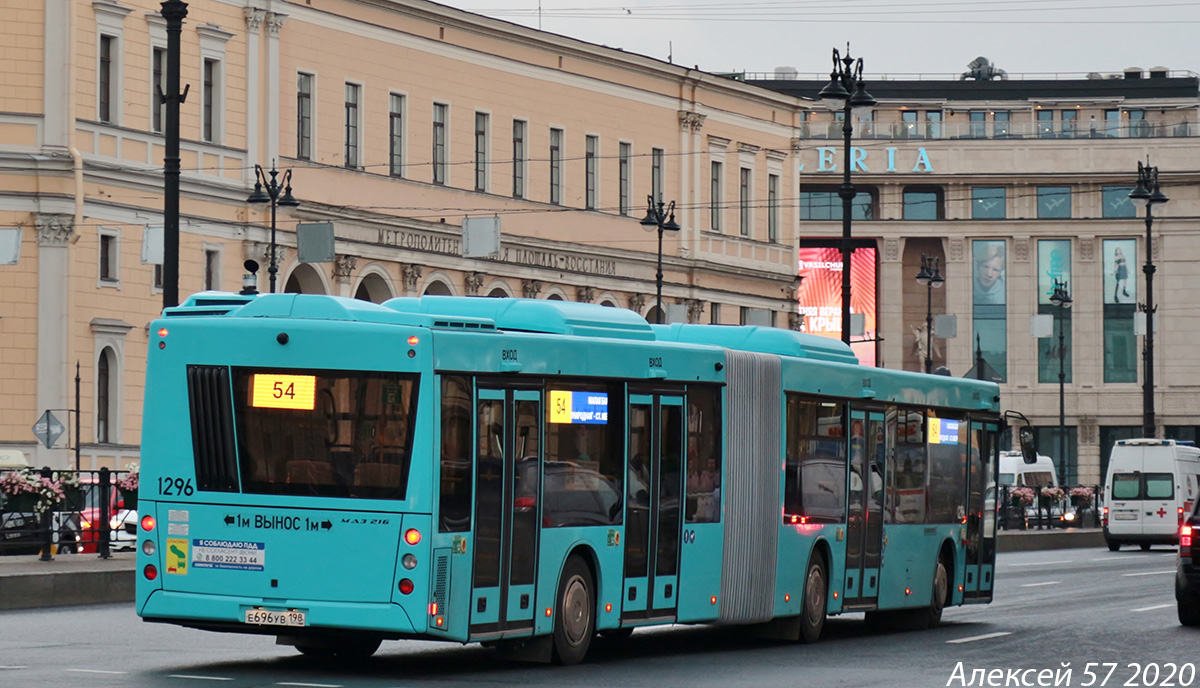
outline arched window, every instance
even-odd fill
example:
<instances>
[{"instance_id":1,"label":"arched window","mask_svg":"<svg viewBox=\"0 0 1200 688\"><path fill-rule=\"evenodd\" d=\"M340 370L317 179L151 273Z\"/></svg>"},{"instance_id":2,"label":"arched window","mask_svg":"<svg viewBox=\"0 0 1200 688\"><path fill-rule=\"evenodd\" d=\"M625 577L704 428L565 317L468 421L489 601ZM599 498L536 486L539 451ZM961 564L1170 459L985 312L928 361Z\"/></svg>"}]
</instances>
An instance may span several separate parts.
<instances>
[{"instance_id":1,"label":"arched window","mask_svg":"<svg viewBox=\"0 0 1200 688\"><path fill-rule=\"evenodd\" d=\"M434 280L425 288L424 295L435 295L452 296L453 294L449 286L440 280Z\"/></svg>"},{"instance_id":2,"label":"arched window","mask_svg":"<svg viewBox=\"0 0 1200 688\"><path fill-rule=\"evenodd\" d=\"M375 303L381 303L393 297L391 290L384 277L377 273L369 273L364 276L355 293L355 299L367 301Z\"/></svg>"},{"instance_id":3,"label":"arched window","mask_svg":"<svg viewBox=\"0 0 1200 688\"><path fill-rule=\"evenodd\" d=\"M96 395L96 441L100 443L108 443L112 442L110 414L115 406L113 396L113 383L115 375L112 349L107 347L102 350L97 362Z\"/></svg>"},{"instance_id":4,"label":"arched window","mask_svg":"<svg viewBox=\"0 0 1200 688\"><path fill-rule=\"evenodd\" d=\"M327 294L325 285L317 271L310 264L301 264L289 276L283 289L284 293L303 294Z\"/></svg>"},{"instance_id":5,"label":"arched window","mask_svg":"<svg viewBox=\"0 0 1200 688\"><path fill-rule=\"evenodd\" d=\"M492 290L488 295L488 297L493 298L508 298L510 295L501 288L497 287Z\"/></svg>"}]
</instances>

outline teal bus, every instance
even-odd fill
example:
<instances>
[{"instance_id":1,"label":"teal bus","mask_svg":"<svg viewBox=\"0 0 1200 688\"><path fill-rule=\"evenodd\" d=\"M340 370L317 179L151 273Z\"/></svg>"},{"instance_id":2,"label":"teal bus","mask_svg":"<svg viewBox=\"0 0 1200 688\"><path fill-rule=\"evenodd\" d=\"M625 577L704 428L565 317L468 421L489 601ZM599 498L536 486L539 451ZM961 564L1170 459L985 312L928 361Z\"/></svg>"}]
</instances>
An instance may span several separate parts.
<instances>
[{"instance_id":1,"label":"teal bus","mask_svg":"<svg viewBox=\"0 0 1200 688\"><path fill-rule=\"evenodd\" d=\"M512 657L569 664L583 660L596 634L624 640L638 627L673 623L743 625L769 637L814 642L829 615L866 611L868 623L899 620L926 627L938 624L945 606L990 602L995 584L995 479L1003 421L996 384L862 366L842 342L774 328L650 323L628 310L561 301L446 297L398 298L379 304L320 295L245 295L205 291L153 322L145 394L136 583L136 610L143 619L208 630L270 635L308 655L349 658L371 656L385 639L431 639L492 645Z\"/></svg>"}]
</instances>

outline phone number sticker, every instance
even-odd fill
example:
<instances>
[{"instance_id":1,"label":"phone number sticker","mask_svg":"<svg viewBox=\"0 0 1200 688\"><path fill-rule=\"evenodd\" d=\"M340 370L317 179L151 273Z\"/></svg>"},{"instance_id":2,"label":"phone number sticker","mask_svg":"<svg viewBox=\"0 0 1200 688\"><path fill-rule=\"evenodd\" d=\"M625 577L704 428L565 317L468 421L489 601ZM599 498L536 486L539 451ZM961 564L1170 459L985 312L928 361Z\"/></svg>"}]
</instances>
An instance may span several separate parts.
<instances>
[{"instance_id":1,"label":"phone number sticker","mask_svg":"<svg viewBox=\"0 0 1200 688\"><path fill-rule=\"evenodd\" d=\"M192 539L192 568L227 569L249 571L263 571L265 563L265 543L204 539Z\"/></svg>"}]
</instances>

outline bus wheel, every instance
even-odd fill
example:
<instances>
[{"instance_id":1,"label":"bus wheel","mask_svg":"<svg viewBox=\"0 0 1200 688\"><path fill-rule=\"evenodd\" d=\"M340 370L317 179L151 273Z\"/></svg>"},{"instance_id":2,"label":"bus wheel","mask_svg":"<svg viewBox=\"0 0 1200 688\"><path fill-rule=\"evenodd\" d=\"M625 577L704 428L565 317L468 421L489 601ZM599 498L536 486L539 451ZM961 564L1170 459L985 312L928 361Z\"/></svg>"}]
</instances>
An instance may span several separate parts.
<instances>
[{"instance_id":1,"label":"bus wheel","mask_svg":"<svg viewBox=\"0 0 1200 688\"><path fill-rule=\"evenodd\" d=\"M823 557L819 554L814 554L807 568L805 578L801 616L800 640L805 643L815 643L820 637L826 618L827 603L826 598L827 589L826 576Z\"/></svg>"},{"instance_id":2,"label":"bus wheel","mask_svg":"<svg viewBox=\"0 0 1200 688\"><path fill-rule=\"evenodd\" d=\"M554 656L561 665L572 665L581 662L586 655L595 631L593 585L589 568L580 557L573 555L567 560L558 589L558 612L555 618L553 634Z\"/></svg>"},{"instance_id":3,"label":"bus wheel","mask_svg":"<svg viewBox=\"0 0 1200 688\"><path fill-rule=\"evenodd\" d=\"M949 593L949 580L947 567L944 558L939 556L936 566L932 586L932 597L930 605L926 613L926 617L924 626L928 628L936 628L940 623L942 615Z\"/></svg>"}]
</instances>

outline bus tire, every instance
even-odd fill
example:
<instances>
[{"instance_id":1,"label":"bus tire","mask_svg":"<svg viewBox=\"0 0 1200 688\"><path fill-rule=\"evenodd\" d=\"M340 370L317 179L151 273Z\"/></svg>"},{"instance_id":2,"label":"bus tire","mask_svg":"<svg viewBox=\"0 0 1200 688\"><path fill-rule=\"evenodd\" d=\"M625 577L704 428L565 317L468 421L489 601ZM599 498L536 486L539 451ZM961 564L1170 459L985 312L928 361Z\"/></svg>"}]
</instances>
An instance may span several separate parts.
<instances>
[{"instance_id":1,"label":"bus tire","mask_svg":"<svg viewBox=\"0 0 1200 688\"><path fill-rule=\"evenodd\" d=\"M562 665L574 665L582 661L586 655L595 632L595 604L594 585L589 567L580 557L573 555L567 559L558 587L557 602L558 611L555 617L553 635L554 659Z\"/></svg>"},{"instance_id":2,"label":"bus tire","mask_svg":"<svg viewBox=\"0 0 1200 688\"><path fill-rule=\"evenodd\" d=\"M932 584L932 595L930 604L926 612L923 626L930 629L938 627L941 621L942 614L948 599L950 591L948 568L944 557L939 556L935 569Z\"/></svg>"},{"instance_id":3,"label":"bus tire","mask_svg":"<svg viewBox=\"0 0 1200 688\"><path fill-rule=\"evenodd\" d=\"M800 641L807 644L815 643L819 640L826 619L827 605L827 578L823 554L813 553L805 573L800 624Z\"/></svg>"}]
</instances>

